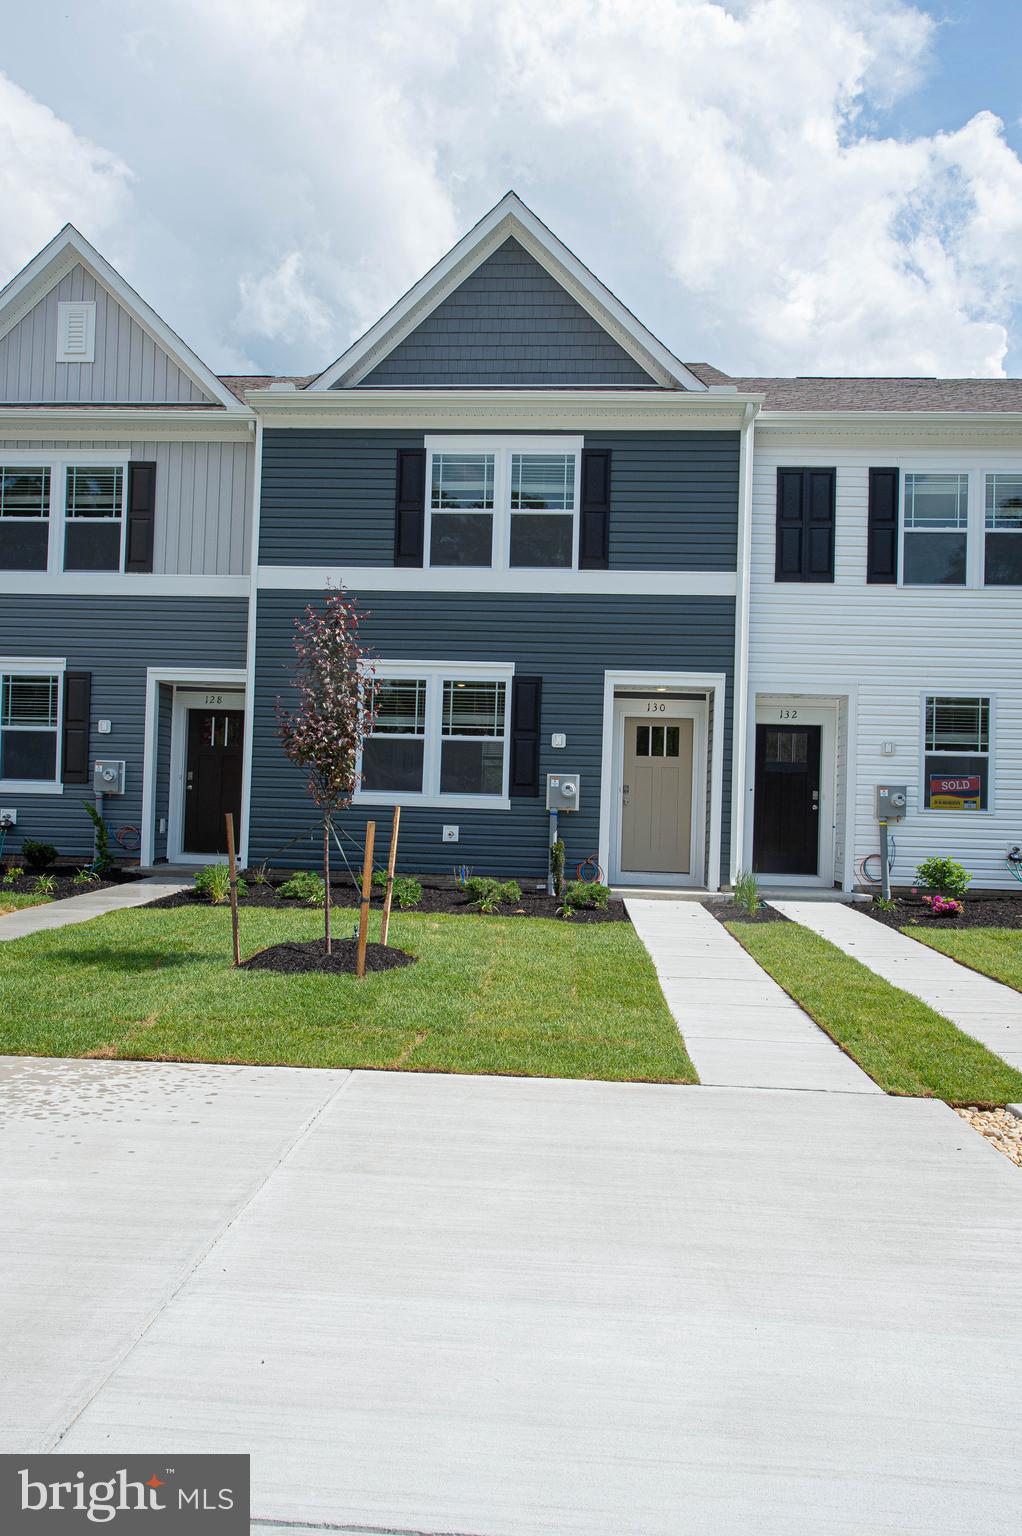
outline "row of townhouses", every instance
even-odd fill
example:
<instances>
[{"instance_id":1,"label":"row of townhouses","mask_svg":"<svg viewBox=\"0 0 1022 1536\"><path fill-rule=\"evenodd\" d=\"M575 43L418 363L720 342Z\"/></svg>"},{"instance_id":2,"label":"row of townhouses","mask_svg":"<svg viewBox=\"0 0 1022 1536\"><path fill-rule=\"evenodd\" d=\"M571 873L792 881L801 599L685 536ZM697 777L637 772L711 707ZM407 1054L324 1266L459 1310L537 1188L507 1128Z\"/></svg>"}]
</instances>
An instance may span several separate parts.
<instances>
[{"instance_id":1,"label":"row of townhouses","mask_svg":"<svg viewBox=\"0 0 1022 1536\"><path fill-rule=\"evenodd\" d=\"M569 868L591 858L614 883L719 889L748 867L770 881L851 889L879 876L875 786L905 786L905 815L895 828L893 882L909 883L919 860L938 851L963 859L980 887L1010 886L1022 824L1022 381L897 378L736 378L675 356L511 193L326 371L304 378L216 377L78 232L67 226L0 294L0 811L14 820L7 852L33 837L84 860L94 837L81 801L92 798L96 762L115 764L102 805L117 848L144 863L195 864L221 855L225 810L236 813L243 861L310 865L313 811L278 742L274 700L287 693L295 616L342 583L369 613L362 632L376 654L378 719L344 829L358 841L365 822L402 805L402 867L449 875L454 867L542 880L548 860L547 774L579 774L577 810L560 818Z\"/></svg>"}]
</instances>

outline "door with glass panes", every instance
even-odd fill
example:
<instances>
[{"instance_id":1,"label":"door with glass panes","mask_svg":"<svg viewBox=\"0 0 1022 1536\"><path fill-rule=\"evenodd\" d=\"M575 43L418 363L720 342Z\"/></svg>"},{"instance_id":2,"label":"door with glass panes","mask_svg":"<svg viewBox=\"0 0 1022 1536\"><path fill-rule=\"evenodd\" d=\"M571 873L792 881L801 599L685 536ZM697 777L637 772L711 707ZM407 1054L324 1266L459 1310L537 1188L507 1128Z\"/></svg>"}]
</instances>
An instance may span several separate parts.
<instances>
[{"instance_id":1,"label":"door with glass panes","mask_svg":"<svg viewBox=\"0 0 1022 1536\"><path fill-rule=\"evenodd\" d=\"M673 874L688 875L692 867L692 816L694 720L690 717L659 717L656 722L625 715L622 783L620 867L626 873Z\"/></svg>"}]
</instances>

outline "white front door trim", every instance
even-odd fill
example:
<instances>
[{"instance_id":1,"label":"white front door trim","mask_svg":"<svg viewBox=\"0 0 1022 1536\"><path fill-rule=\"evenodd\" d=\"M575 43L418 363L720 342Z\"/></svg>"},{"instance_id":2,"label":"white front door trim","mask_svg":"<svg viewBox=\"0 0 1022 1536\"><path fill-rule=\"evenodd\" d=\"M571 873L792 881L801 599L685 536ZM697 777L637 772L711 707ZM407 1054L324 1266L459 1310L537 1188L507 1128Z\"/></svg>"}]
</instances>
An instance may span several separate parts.
<instances>
[{"instance_id":1,"label":"white front door trim","mask_svg":"<svg viewBox=\"0 0 1022 1536\"><path fill-rule=\"evenodd\" d=\"M142 866L152 866L155 837L155 805L158 758L158 704L160 683L175 687L171 751L167 854L169 863L181 858L180 847L181 828L183 824L184 744L174 740L181 730L177 722L179 690L191 689L201 708L205 690L223 691L240 696L243 708L247 674L245 669L222 669L161 667L147 669L144 734L140 861ZM181 786L175 788L175 752L179 754L178 770ZM247 828L247 807L243 798L242 811L243 833ZM215 861L198 856L184 860L188 864Z\"/></svg>"},{"instance_id":2,"label":"white front door trim","mask_svg":"<svg viewBox=\"0 0 1022 1536\"><path fill-rule=\"evenodd\" d=\"M820 795L818 818L818 868L816 876L772 874L768 871L757 871L757 876L772 885L813 886L830 889L835 883L835 857L838 797L837 764L838 715L841 699L833 694L821 695L792 690L765 691L757 690L755 697L755 725L766 724L817 725L821 726ZM752 868L755 818L756 760L756 730L750 730L747 741L749 800L747 824L748 834L746 866Z\"/></svg>"},{"instance_id":3,"label":"white front door trim","mask_svg":"<svg viewBox=\"0 0 1022 1536\"><path fill-rule=\"evenodd\" d=\"M642 884L670 886L702 886L705 869L707 890L719 889L720 865L726 674L665 671L607 671L604 675L604 698L600 806L599 861L609 882L618 879L620 840L620 792L623 739L620 723L628 706L641 705L642 699L618 699L615 695L625 692L655 696L658 691L704 694L707 700L675 699L668 701L673 714L685 713L694 706L702 715L696 714L693 775L693 852L691 876L642 875ZM705 835L707 822L705 793L708 750L711 764L708 839ZM707 732L708 699L713 696L712 734Z\"/></svg>"}]
</instances>

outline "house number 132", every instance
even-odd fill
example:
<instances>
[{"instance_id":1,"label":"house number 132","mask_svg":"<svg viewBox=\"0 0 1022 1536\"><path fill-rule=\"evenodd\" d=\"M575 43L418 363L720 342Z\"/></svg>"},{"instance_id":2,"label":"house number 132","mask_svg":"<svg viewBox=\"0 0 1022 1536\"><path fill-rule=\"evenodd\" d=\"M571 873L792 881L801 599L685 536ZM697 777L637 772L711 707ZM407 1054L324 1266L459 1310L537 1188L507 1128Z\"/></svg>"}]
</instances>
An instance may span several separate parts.
<instances>
[{"instance_id":1,"label":"house number 132","mask_svg":"<svg viewBox=\"0 0 1022 1536\"><path fill-rule=\"evenodd\" d=\"M781 720L793 720L798 718L798 708L780 708L778 718Z\"/></svg>"}]
</instances>

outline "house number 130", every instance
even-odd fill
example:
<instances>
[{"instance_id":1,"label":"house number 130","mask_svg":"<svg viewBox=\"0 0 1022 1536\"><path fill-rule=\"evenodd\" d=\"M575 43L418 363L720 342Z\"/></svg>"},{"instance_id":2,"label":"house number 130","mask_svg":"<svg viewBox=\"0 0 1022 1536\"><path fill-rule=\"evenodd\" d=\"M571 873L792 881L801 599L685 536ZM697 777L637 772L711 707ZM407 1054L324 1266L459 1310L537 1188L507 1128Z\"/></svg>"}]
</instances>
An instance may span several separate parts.
<instances>
[{"instance_id":1,"label":"house number 130","mask_svg":"<svg viewBox=\"0 0 1022 1536\"><path fill-rule=\"evenodd\" d=\"M666 702L647 701L646 712L666 712Z\"/></svg>"}]
</instances>

